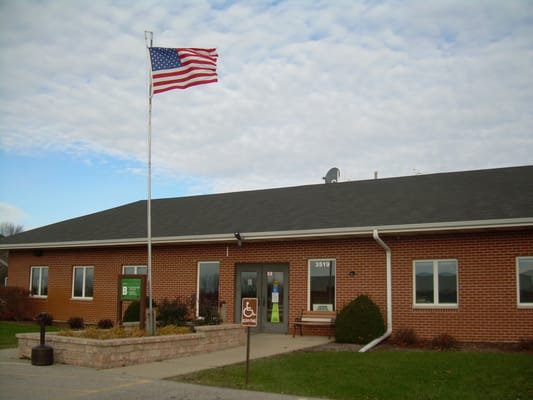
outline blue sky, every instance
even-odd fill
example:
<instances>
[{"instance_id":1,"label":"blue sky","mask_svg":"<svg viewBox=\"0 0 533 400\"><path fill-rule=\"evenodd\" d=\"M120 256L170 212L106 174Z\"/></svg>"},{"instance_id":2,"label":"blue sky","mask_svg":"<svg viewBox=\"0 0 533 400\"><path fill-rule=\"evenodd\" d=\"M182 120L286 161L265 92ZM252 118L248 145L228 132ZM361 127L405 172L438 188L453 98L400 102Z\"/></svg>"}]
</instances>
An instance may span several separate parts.
<instances>
[{"instance_id":1,"label":"blue sky","mask_svg":"<svg viewBox=\"0 0 533 400\"><path fill-rule=\"evenodd\" d=\"M530 0L438 1L182 1L134 2L99 0L89 2L20 0L0 2L0 70L0 221L20 224L29 229L146 198L147 66L144 30L153 30L155 47L217 47L219 83L155 95L153 109L153 198L181 196L317 183L334 166L341 170L341 180L370 179L376 169L381 177L533 164L533 4Z\"/></svg>"}]
</instances>

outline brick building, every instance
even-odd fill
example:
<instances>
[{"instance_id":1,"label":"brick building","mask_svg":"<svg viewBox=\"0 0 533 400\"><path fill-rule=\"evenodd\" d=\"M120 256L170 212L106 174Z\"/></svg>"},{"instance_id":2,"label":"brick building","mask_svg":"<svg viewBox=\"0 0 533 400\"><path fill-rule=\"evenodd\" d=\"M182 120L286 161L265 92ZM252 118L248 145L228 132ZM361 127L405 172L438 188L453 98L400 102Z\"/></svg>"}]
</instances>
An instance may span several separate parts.
<instances>
[{"instance_id":1,"label":"brick building","mask_svg":"<svg viewBox=\"0 0 533 400\"><path fill-rule=\"evenodd\" d=\"M392 332L402 328L412 328L423 339L447 332L462 341L514 341L533 338L533 166L412 176L166 199L152 200L152 287L155 301L193 296L197 300L196 313L201 316L205 313L205 303L214 302L224 321L239 322L241 297L259 297L260 331L286 333L292 331L292 323L301 310L338 310L361 294L367 294L377 303ZM117 281L120 274L145 274L147 269L146 200L24 232L0 241L0 249L9 250L9 285L30 288L34 312L47 311L58 321L78 316L92 323L104 318L117 319Z\"/></svg>"}]
</instances>

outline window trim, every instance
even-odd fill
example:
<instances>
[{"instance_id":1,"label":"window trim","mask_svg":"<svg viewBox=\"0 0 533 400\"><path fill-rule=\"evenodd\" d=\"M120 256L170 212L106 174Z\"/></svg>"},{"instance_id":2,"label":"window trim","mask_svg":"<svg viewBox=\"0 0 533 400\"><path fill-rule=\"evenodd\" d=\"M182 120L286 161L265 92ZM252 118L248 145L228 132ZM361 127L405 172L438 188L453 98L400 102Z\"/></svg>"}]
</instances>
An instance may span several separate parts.
<instances>
[{"instance_id":1,"label":"window trim","mask_svg":"<svg viewBox=\"0 0 533 400\"><path fill-rule=\"evenodd\" d=\"M93 300L94 296L94 266L85 265L85 266L81 265L83 266L73 266L72 273L72 286L71 299L76 300L89 301ZM82 292L82 296L75 296L75 272L77 268L82 268L84 272L83 271ZM85 296L86 286L86 270L89 269L89 268L93 270L93 296L89 297Z\"/></svg>"},{"instance_id":2,"label":"window trim","mask_svg":"<svg viewBox=\"0 0 533 400\"><path fill-rule=\"evenodd\" d=\"M30 271L30 280L29 285L30 297L35 298L42 298L44 299L48 297L48 294L44 295L40 294L41 292L42 294L42 269L46 268L47 272L49 270L49 266L37 265L35 266L31 266ZM32 293L33 273L34 269L39 269L41 270L39 275L39 294L33 294ZM47 294L48 292L48 279L47 281Z\"/></svg>"},{"instance_id":3,"label":"window trim","mask_svg":"<svg viewBox=\"0 0 533 400\"><path fill-rule=\"evenodd\" d=\"M525 259L529 259L533 260L533 256L520 256L516 258L515 262L516 266L516 291L517 307L520 308L533 308L533 302L524 302L524 303L520 301L520 268L519 261Z\"/></svg>"},{"instance_id":4,"label":"window trim","mask_svg":"<svg viewBox=\"0 0 533 400\"><path fill-rule=\"evenodd\" d=\"M455 309L459 308L459 263L457 259L453 258L444 258L440 259L419 259L413 260L412 269L412 280L413 286L412 290L413 296L413 308L421 308L426 309L430 308L447 309ZM445 262L454 261L456 266L456 294L457 298L455 303L439 303L438 299L439 293L439 287L438 268L439 262ZM416 266L417 262L432 262L433 274L433 303L416 303Z\"/></svg>"},{"instance_id":5,"label":"window trim","mask_svg":"<svg viewBox=\"0 0 533 400\"><path fill-rule=\"evenodd\" d=\"M148 265L141 265L143 264L136 265L138 264L133 265L129 264L126 264L122 266L122 274L125 275L126 275L125 270L125 268L134 268L134 272L133 275L148 275L147 266ZM146 273L144 274L139 274L138 272L138 268L146 268Z\"/></svg>"},{"instance_id":6,"label":"window trim","mask_svg":"<svg viewBox=\"0 0 533 400\"><path fill-rule=\"evenodd\" d=\"M218 261L209 261L203 260L205 261L198 261L197 266L197 274L196 281L197 279L196 292L196 308L195 315L196 317L200 317L199 313L200 305L200 268L201 264L205 264L214 263L218 264L219 272L219 285L218 289L219 293L219 297L218 301L220 302L220 272L221 262L217 260Z\"/></svg>"},{"instance_id":7,"label":"window trim","mask_svg":"<svg viewBox=\"0 0 533 400\"><path fill-rule=\"evenodd\" d=\"M307 310L311 312L311 262L318 261L333 261L335 268L335 276L334 283L335 293L333 301L333 311L337 310L336 302L337 292L337 258L311 258L307 260Z\"/></svg>"}]
</instances>

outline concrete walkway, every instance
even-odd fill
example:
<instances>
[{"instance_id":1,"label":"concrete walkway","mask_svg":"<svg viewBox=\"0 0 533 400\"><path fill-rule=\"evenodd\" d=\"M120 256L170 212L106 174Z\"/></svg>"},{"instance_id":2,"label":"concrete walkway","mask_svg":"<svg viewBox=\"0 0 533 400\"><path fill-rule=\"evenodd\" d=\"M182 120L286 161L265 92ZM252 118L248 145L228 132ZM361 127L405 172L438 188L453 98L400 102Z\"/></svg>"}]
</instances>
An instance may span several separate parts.
<instances>
[{"instance_id":1,"label":"concrete walkway","mask_svg":"<svg viewBox=\"0 0 533 400\"><path fill-rule=\"evenodd\" d=\"M33 366L29 360L18 359L18 349L0 350L0 398L7 399L31 398L64 400L77 399L88 400L97 399L144 399L162 399L185 400L193 399L240 400L258 399L273 400L293 400L302 398L290 396L207 387L162 380L169 377L246 361L246 346L194 356L139 365L100 370L59 364L48 366ZM303 349L327 343L328 339L324 337L305 336L293 338L289 335L256 334L251 336L250 358L256 359Z\"/></svg>"}]
</instances>

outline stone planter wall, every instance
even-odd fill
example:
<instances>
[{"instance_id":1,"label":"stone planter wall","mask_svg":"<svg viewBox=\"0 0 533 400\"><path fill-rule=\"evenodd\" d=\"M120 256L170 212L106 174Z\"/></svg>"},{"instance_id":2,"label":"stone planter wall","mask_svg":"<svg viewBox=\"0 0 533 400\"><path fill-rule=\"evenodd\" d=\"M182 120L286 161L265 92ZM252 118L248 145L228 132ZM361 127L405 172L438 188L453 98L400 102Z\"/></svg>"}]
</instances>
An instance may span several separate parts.
<instances>
[{"instance_id":1,"label":"stone planter wall","mask_svg":"<svg viewBox=\"0 0 533 400\"><path fill-rule=\"evenodd\" d=\"M225 349L244 345L246 340L245 329L239 325L233 324L225 324L212 326L200 326L195 328L195 333L176 335L154 336L105 340L90 339L75 337L60 336L55 333L46 333L46 344L54 349L54 362L96 368L109 368L158 361ZM40 333L24 333L17 335L19 346L19 357L24 358L31 358L31 348L40 344Z\"/></svg>"}]
</instances>

